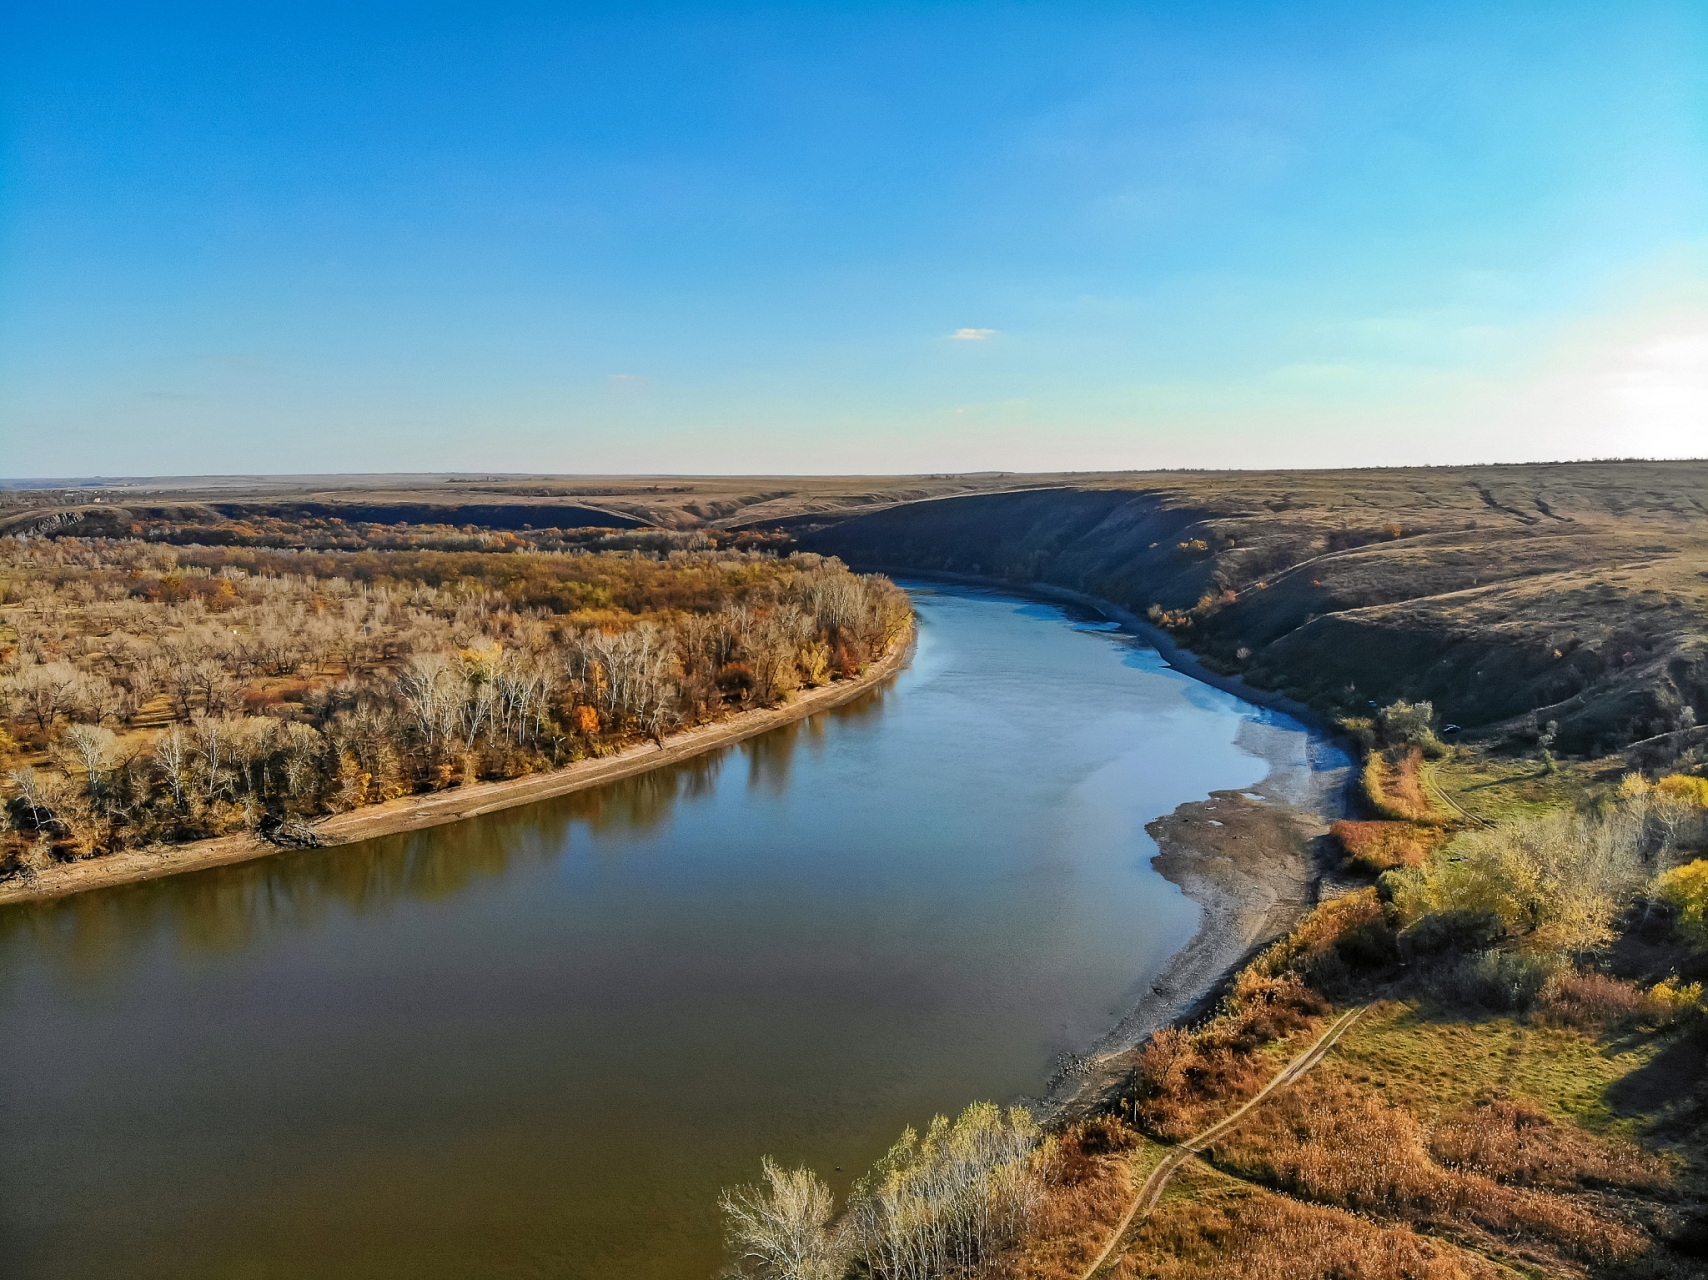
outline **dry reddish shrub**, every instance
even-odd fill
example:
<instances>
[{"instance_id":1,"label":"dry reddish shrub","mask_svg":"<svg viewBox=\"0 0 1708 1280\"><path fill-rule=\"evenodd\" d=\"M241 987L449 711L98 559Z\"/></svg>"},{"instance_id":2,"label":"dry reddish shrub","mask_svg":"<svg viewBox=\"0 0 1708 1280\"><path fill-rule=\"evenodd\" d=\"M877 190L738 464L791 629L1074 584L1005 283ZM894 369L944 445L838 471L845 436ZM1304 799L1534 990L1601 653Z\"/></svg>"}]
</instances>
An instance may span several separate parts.
<instances>
[{"instance_id":1,"label":"dry reddish shrub","mask_svg":"<svg viewBox=\"0 0 1708 1280\"><path fill-rule=\"evenodd\" d=\"M1384 820L1374 821L1341 820L1331 824L1330 831L1341 843L1349 859L1375 872L1401 867L1420 867L1440 835L1436 829L1411 823Z\"/></svg>"},{"instance_id":2,"label":"dry reddish shrub","mask_svg":"<svg viewBox=\"0 0 1708 1280\"><path fill-rule=\"evenodd\" d=\"M1109 1159L1132 1151L1142 1139L1117 1116L1098 1116L1071 1123L1056 1141L1056 1145L1050 1154L1050 1182L1060 1186L1084 1186L1101 1180L1111 1165L1120 1161Z\"/></svg>"},{"instance_id":3,"label":"dry reddish shrub","mask_svg":"<svg viewBox=\"0 0 1708 1280\"><path fill-rule=\"evenodd\" d=\"M1139 1100L1135 1106L1135 1117L1145 1129L1171 1141L1180 1141L1197 1132L1245 1098L1256 1092L1270 1073L1249 1055L1221 1051L1206 1053L1193 1050L1176 1071L1173 1086Z\"/></svg>"},{"instance_id":4,"label":"dry reddish shrub","mask_svg":"<svg viewBox=\"0 0 1708 1280\"><path fill-rule=\"evenodd\" d=\"M1420 1236L1406 1227L1381 1226L1354 1214L1260 1192L1166 1200L1137 1234L1115 1274L1125 1280L1321 1280L1491 1280L1510 1274L1452 1244Z\"/></svg>"},{"instance_id":5,"label":"dry reddish shrub","mask_svg":"<svg viewBox=\"0 0 1708 1280\"><path fill-rule=\"evenodd\" d=\"M1051 1180L1059 1185L1074 1187L1097 1181L1109 1165L1108 1157L1121 1155L1139 1145L1141 1138L1118 1117L1101 1116L1072 1124L1060 1137L1052 1155Z\"/></svg>"},{"instance_id":6,"label":"dry reddish shrub","mask_svg":"<svg viewBox=\"0 0 1708 1280\"><path fill-rule=\"evenodd\" d=\"M1314 1020L1329 1012L1331 1007L1321 995L1304 984L1296 975L1288 974L1280 977L1237 983L1229 1012L1208 1024L1197 1038L1206 1051L1215 1052L1224 1048L1233 1053L1243 1054L1309 1027Z\"/></svg>"},{"instance_id":7,"label":"dry reddish shrub","mask_svg":"<svg viewBox=\"0 0 1708 1280\"><path fill-rule=\"evenodd\" d=\"M1592 971L1577 973L1550 984L1544 991L1535 1016L1549 1025L1574 1028L1598 1035L1618 1025L1662 1013L1662 1008L1654 997L1633 984L1620 981Z\"/></svg>"},{"instance_id":8,"label":"dry reddish shrub","mask_svg":"<svg viewBox=\"0 0 1708 1280\"><path fill-rule=\"evenodd\" d=\"M1241 974L1224 1012L1194 1034L1167 1028L1154 1034L1140 1055L1136 1083L1135 1117L1146 1129L1174 1141L1190 1136L1261 1087L1274 1071L1274 1065L1257 1057L1254 1050L1307 1027L1329 1009L1326 1001L1291 974L1268 977L1248 970Z\"/></svg>"},{"instance_id":9,"label":"dry reddish shrub","mask_svg":"<svg viewBox=\"0 0 1708 1280\"><path fill-rule=\"evenodd\" d=\"M1388 1105L1370 1090L1313 1076L1260 1107L1227 1141L1216 1145L1217 1158L1296 1194L1347 1209L1426 1222L1475 1225L1504 1236L1547 1242L1593 1262L1613 1262L1631 1259L1647 1249L1647 1238L1621 1219L1558 1194L1506 1185L1484 1174L1444 1167L1431 1158L1428 1130L1405 1110ZM1519 1160L1517 1144L1495 1142L1491 1151L1508 1150ZM1555 1163L1563 1168L1570 1160L1563 1154Z\"/></svg>"},{"instance_id":10,"label":"dry reddish shrub","mask_svg":"<svg viewBox=\"0 0 1708 1280\"><path fill-rule=\"evenodd\" d=\"M1433 1159L1446 1168L1482 1175L1510 1185L1555 1189L1600 1184L1653 1190L1670 1183L1670 1171L1665 1161L1629 1143L1598 1138L1572 1125L1562 1125L1523 1101L1491 1096L1448 1118L1431 1129L1427 1146Z\"/></svg>"},{"instance_id":11,"label":"dry reddish shrub","mask_svg":"<svg viewBox=\"0 0 1708 1280\"><path fill-rule=\"evenodd\" d=\"M1064 1145L1071 1142L1079 1146L1084 1153L1091 1156L1125 1153L1140 1145L1142 1138L1117 1116L1103 1115L1077 1122L1069 1128L1064 1136Z\"/></svg>"},{"instance_id":12,"label":"dry reddish shrub","mask_svg":"<svg viewBox=\"0 0 1708 1280\"><path fill-rule=\"evenodd\" d=\"M1239 973L1219 1015L1194 1033L1168 1028L1154 1033L1141 1054L1135 1080L1134 1120L1147 1130L1175 1142L1189 1136L1257 1091L1274 1071L1274 1064L1256 1058L1253 1050L1310 1027L1331 1009L1330 1003L1298 976L1333 951L1337 942L1362 930L1386 930L1383 908L1373 889L1338 897L1317 907L1295 930Z\"/></svg>"},{"instance_id":13,"label":"dry reddish shrub","mask_svg":"<svg viewBox=\"0 0 1708 1280\"><path fill-rule=\"evenodd\" d=\"M1028 1235L998 1258L985 1274L989 1277L1023 1277L1027 1280L1077 1280L1122 1216L1135 1189L1128 1152L1140 1142L1138 1136L1118 1119L1107 1117L1079 1123L1048 1143L1038 1156L1049 1164L1049 1176L1042 1202L1035 1207Z\"/></svg>"}]
</instances>

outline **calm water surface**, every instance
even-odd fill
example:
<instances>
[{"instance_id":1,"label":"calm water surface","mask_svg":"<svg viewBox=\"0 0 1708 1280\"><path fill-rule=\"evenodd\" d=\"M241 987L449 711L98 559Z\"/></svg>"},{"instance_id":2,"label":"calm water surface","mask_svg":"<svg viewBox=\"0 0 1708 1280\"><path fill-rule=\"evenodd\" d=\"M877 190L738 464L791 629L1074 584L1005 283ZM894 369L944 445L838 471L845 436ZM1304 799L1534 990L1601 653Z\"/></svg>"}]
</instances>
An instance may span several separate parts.
<instances>
[{"instance_id":1,"label":"calm water surface","mask_svg":"<svg viewBox=\"0 0 1708 1280\"><path fill-rule=\"evenodd\" d=\"M719 1263L717 1188L754 1177L762 1153L854 1174L908 1125L976 1098L1008 1099L1040 1089L1056 1052L1087 1046L1134 1002L1195 927L1198 909L1152 870L1144 822L1214 788L1251 786L1278 766L1298 771L1317 748L1298 725L1184 678L1109 626L999 594L914 584L923 625L911 668L863 700L695 762L606 788L441 829L0 912L0 1274L9 1277L288 1278L707 1277Z\"/></svg>"}]
</instances>

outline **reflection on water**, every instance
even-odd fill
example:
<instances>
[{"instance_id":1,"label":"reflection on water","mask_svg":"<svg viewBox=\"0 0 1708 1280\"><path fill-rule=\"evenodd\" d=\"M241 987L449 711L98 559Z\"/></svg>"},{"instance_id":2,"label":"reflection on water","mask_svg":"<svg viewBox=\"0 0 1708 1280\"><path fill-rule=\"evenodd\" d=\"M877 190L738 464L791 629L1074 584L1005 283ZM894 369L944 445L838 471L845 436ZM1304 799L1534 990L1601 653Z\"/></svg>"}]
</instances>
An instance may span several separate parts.
<instances>
[{"instance_id":1,"label":"reflection on water","mask_svg":"<svg viewBox=\"0 0 1708 1280\"><path fill-rule=\"evenodd\" d=\"M0 913L0 1270L9 1277L703 1277L717 1266L716 1189L752 1175L763 1152L853 1171L874 1159L902 1127L976 1097L1009 1098L1040 1086L1054 1052L1086 1045L1124 1012L1191 932L1197 911L1150 869L1145 821L1213 788L1254 785L1275 767L1280 786L1309 789L1322 759L1300 726L1184 679L1101 622L987 592L919 588L920 648L898 680L847 705L700 758L590 791L429 831L300 853Z\"/></svg>"},{"instance_id":2,"label":"reflection on water","mask_svg":"<svg viewBox=\"0 0 1708 1280\"><path fill-rule=\"evenodd\" d=\"M886 686L836 708L727 748L569 796L459 824L454 842L441 830L406 833L342 847L295 852L182 877L0 911L0 983L4 983L4 958L15 947L28 945L67 975L93 982L117 980L131 969L125 956L162 934L187 952L214 954L251 948L270 932L315 930L333 904L356 915L390 910L401 898L432 900L453 897L481 879L500 876L519 860L553 860L569 848L576 823L598 832L614 829L645 831L667 821L676 803L709 797L727 763L745 770L745 787L778 795L787 788L792 755L822 745L830 725L879 715L892 691Z\"/></svg>"}]
</instances>

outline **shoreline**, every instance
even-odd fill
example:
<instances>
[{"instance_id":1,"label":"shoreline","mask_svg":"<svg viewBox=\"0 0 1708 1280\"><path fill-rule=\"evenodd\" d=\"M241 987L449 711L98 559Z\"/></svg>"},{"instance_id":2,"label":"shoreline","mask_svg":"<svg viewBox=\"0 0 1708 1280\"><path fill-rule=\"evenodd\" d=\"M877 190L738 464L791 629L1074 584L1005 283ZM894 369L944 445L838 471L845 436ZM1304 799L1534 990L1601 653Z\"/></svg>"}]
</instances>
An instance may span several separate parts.
<instances>
[{"instance_id":1,"label":"shoreline","mask_svg":"<svg viewBox=\"0 0 1708 1280\"><path fill-rule=\"evenodd\" d=\"M580 761L551 772L473 784L406 797L333 815L311 824L328 848L447 824L580 791L677 763L723 746L731 745L855 699L899 672L911 654L918 632L911 619L905 633L860 675L806 691L781 707L749 710L667 737L662 747L649 742L630 746L611 756ZM0 907L16 903L47 901L90 890L140 882L297 851L246 832L175 845L157 845L49 867L30 881L15 879L0 883Z\"/></svg>"},{"instance_id":2,"label":"shoreline","mask_svg":"<svg viewBox=\"0 0 1708 1280\"><path fill-rule=\"evenodd\" d=\"M1354 885L1341 882L1327 832L1330 823L1351 813L1350 795L1357 782L1356 753L1347 749L1349 762L1337 784L1313 789L1303 805L1278 793L1284 771L1272 761L1265 779L1246 789L1213 789L1205 799L1189 801L1145 824L1159 848L1150 864L1201 909L1199 923L1192 936L1151 981L1149 989L1077 1059L1078 1068L1058 1069L1035 1099L1044 1120L1066 1122L1108 1107L1129 1074L1134 1058L1153 1029L1195 1021L1208 1012L1233 977L1272 942L1288 933L1312 907ZM923 571L890 566L877 569L891 576L974 586L1088 608L1116 623L1150 646L1179 673L1257 706L1287 714L1330 743L1346 751L1346 740L1316 711L1279 693L1253 688L1239 677L1213 673L1169 635L1111 601L1047 583L1020 585L984 576ZM1311 770L1325 779L1337 770Z\"/></svg>"},{"instance_id":3,"label":"shoreline","mask_svg":"<svg viewBox=\"0 0 1708 1280\"><path fill-rule=\"evenodd\" d=\"M1210 1013L1232 979L1273 942L1289 933L1315 905L1356 885L1339 877L1328 831L1331 815L1295 806L1273 793L1273 774L1249 789L1215 789L1204 799L1187 802L1145 824L1159 848L1150 864L1201 909L1199 923L1191 938L1150 981L1149 988L1078 1058L1078 1071L1053 1075L1039 1099L1041 1118L1064 1123L1103 1111L1116 1101L1150 1032L1160 1027L1189 1025Z\"/></svg>"},{"instance_id":4,"label":"shoreline","mask_svg":"<svg viewBox=\"0 0 1708 1280\"><path fill-rule=\"evenodd\" d=\"M1018 595L1077 604L1091 609L1126 628L1156 650L1170 666L1193 679L1229 693L1249 703L1284 713L1306 724L1337 744L1346 741L1336 726L1314 708L1276 691L1257 688L1237 675L1226 675L1210 670L1194 652L1179 643L1172 635L1122 606L1104 598L1046 582L1019 583L991 576L909 568L905 566L879 564L862 567L858 572L878 572L895 579L899 577L983 587Z\"/></svg>"}]
</instances>

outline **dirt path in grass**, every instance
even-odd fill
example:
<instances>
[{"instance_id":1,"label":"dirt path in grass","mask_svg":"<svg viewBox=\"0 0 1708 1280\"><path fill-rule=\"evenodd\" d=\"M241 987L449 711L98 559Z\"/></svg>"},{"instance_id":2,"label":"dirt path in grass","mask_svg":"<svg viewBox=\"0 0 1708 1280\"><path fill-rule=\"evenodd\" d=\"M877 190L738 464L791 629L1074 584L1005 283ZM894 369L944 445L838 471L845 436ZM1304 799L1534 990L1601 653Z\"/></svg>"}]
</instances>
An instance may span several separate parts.
<instances>
[{"instance_id":1,"label":"dirt path in grass","mask_svg":"<svg viewBox=\"0 0 1708 1280\"><path fill-rule=\"evenodd\" d=\"M1436 797L1454 813L1472 825L1489 828L1493 824L1466 809L1441 786L1432 768L1426 766L1419 770L1423 780Z\"/></svg>"},{"instance_id":2,"label":"dirt path in grass","mask_svg":"<svg viewBox=\"0 0 1708 1280\"><path fill-rule=\"evenodd\" d=\"M552 772L422 794L341 813L314 824L313 831L326 845L340 845L454 822L583 790L673 764L851 701L899 672L912 649L912 628L861 675L805 692L783 707L746 712L666 738L662 747L649 742L633 746L607 758L581 761ZM126 851L44 869L31 880L14 879L0 884L0 905L61 897L88 890L161 877L269 856L281 851L279 847L246 833L187 843Z\"/></svg>"},{"instance_id":3,"label":"dirt path in grass","mask_svg":"<svg viewBox=\"0 0 1708 1280\"><path fill-rule=\"evenodd\" d=\"M1142 1185L1102 1251L1082 1275L1081 1280L1091 1280L1111 1257L1135 1221L1142 1222L1159 1200L1168 1182L1179 1168L1239 1122L1245 1115L1272 1093L1298 1080L1322 1060L1337 1041L1364 1013L1368 1006L1360 1006L1341 1015L1311 1047L1296 1057L1254 1096L1228 1116L1173 1148Z\"/></svg>"}]
</instances>

